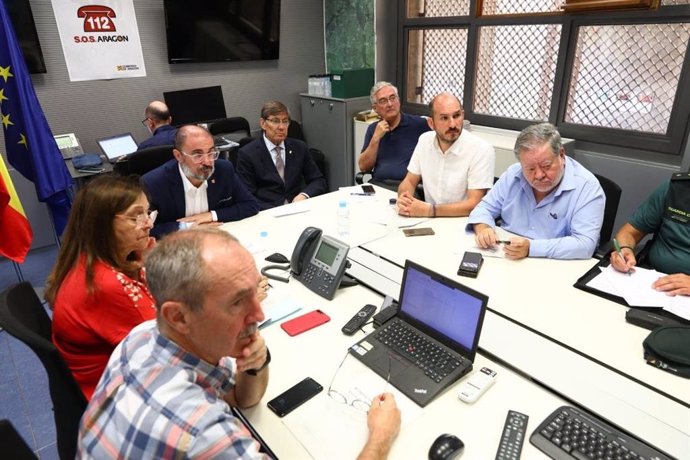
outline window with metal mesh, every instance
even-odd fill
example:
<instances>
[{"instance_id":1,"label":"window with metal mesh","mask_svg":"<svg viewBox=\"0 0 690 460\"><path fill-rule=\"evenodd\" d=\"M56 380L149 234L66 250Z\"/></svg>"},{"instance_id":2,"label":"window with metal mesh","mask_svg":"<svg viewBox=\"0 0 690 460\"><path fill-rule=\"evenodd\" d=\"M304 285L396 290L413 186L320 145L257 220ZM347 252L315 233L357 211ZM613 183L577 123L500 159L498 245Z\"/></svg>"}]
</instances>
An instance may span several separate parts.
<instances>
[{"instance_id":1,"label":"window with metal mesh","mask_svg":"<svg viewBox=\"0 0 690 460\"><path fill-rule=\"evenodd\" d=\"M418 29L409 31L408 42L406 101L410 102L427 104L437 94L444 91L452 92L462 101L465 78L468 30L460 28L452 29Z\"/></svg>"},{"instance_id":2,"label":"window with metal mesh","mask_svg":"<svg viewBox=\"0 0 690 460\"><path fill-rule=\"evenodd\" d=\"M481 14L482 16L496 15L519 14L553 12L561 12L561 5L565 4L564 0L483 0Z\"/></svg>"},{"instance_id":3,"label":"window with metal mesh","mask_svg":"<svg viewBox=\"0 0 690 460\"><path fill-rule=\"evenodd\" d=\"M662 0L660 3L661 6L680 5L690 5L690 0Z\"/></svg>"},{"instance_id":4,"label":"window with metal mesh","mask_svg":"<svg viewBox=\"0 0 690 460\"><path fill-rule=\"evenodd\" d=\"M666 134L690 34L690 25L686 23L674 24L649 24L627 25L585 26L579 28L575 58L572 68L565 117L566 122L661 134Z\"/></svg>"},{"instance_id":5,"label":"window with metal mesh","mask_svg":"<svg viewBox=\"0 0 690 460\"><path fill-rule=\"evenodd\" d=\"M556 68L561 28L561 24L537 24L533 25L499 26L480 27L473 109L477 113L511 118L546 121L550 111Z\"/></svg>"},{"instance_id":6,"label":"window with metal mesh","mask_svg":"<svg viewBox=\"0 0 690 460\"><path fill-rule=\"evenodd\" d=\"M464 16L469 14L469 0L407 0L407 16L411 18L422 17L437 17ZM386 0L390 2L395 0Z\"/></svg>"}]
</instances>

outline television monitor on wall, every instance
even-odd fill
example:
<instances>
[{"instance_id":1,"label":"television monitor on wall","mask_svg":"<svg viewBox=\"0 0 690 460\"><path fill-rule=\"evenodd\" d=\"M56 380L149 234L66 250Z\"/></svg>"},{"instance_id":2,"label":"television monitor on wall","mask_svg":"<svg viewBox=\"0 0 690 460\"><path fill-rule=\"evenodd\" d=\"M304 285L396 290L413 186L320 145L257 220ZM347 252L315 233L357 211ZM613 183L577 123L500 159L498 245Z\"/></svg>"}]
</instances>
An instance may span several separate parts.
<instances>
[{"instance_id":1,"label":"television monitor on wall","mask_svg":"<svg viewBox=\"0 0 690 460\"><path fill-rule=\"evenodd\" d=\"M14 31L20 46L30 73L46 73L46 68L29 0L4 0Z\"/></svg>"},{"instance_id":2,"label":"television monitor on wall","mask_svg":"<svg viewBox=\"0 0 690 460\"><path fill-rule=\"evenodd\" d=\"M185 124L206 122L227 117L221 86L206 87L175 91L164 92L164 100L169 109L172 119L172 123L176 126L180 126Z\"/></svg>"},{"instance_id":3,"label":"television monitor on wall","mask_svg":"<svg viewBox=\"0 0 690 460\"><path fill-rule=\"evenodd\" d=\"M279 59L280 11L280 0L207 0L196 2L192 8L188 0L164 0L168 57L170 63L216 62L227 61L274 60Z\"/></svg>"}]
</instances>

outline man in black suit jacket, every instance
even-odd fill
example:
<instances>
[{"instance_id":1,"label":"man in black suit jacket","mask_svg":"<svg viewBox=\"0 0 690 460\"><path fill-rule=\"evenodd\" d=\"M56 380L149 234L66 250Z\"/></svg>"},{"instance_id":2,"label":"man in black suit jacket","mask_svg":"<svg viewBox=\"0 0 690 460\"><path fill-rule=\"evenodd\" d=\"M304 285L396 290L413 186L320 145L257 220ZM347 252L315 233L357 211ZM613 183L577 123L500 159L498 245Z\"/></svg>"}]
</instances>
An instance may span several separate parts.
<instances>
[{"instance_id":1,"label":"man in black suit jacket","mask_svg":"<svg viewBox=\"0 0 690 460\"><path fill-rule=\"evenodd\" d=\"M287 107L279 101L269 101L262 106L260 124L264 134L239 150L238 154L237 169L238 173L251 193L256 197L262 210L306 199L325 193L327 186L325 178L311 157L305 143L299 140L286 138L290 120Z\"/></svg>"},{"instance_id":2,"label":"man in black suit jacket","mask_svg":"<svg viewBox=\"0 0 690 460\"><path fill-rule=\"evenodd\" d=\"M178 130L173 151L175 158L141 177L150 196L151 210L158 210L158 216L151 233L155 237L194 225L220 225L224 222L240 220L253 215L259 211L259 206L256 200L246 188L229 161L221 160L217 162L218 153L211 135L206 129L193 125L185 125Z\"/></svg>"}]
</instances>

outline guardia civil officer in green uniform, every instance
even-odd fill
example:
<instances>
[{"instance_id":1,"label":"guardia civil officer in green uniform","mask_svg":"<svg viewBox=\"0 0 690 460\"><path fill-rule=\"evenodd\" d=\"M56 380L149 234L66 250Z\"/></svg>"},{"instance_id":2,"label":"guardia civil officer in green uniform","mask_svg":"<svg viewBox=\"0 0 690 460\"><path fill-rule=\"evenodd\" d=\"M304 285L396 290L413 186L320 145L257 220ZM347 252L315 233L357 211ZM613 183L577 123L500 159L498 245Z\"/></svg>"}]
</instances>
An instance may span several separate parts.
<instances>
[{"instance_id":1,"label":"guardia civil officer in green uniform","mask_svg":"<svg viewBox=\"0 0 690 460\"><path fill-rule=\"evenodd\" d=\"M610 256L611 264L617 271L628 272L639 263L633 250L646 234L654 234L646 255L642 259L640 265L649 267L669 275L659 278L652 286L655 290L664 291L670 295L690 295L690 173L674 173L670 180L663 183L643 202L630 219L618 232L615 237L621 248L623 259L614 250Z\"/></svg>"}]
</instances>

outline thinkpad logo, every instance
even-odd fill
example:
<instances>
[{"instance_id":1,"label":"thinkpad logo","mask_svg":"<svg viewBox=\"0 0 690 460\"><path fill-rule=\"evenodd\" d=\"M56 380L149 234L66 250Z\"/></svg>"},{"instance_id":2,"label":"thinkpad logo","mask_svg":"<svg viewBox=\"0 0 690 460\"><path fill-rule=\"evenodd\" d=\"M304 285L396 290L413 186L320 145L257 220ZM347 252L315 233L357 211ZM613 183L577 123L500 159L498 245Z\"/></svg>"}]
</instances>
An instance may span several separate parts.
<instances>
[{"instance_id":1,"label":"thinkpad logo","mask_svg":"<svg viewBox=\"0 0 690 460\"><path fill-rule=\"evenodd\" d=\"M414 391L415 393L420 394L427 394L427 390L425 389L421 389L415 388Z\"/></svg>"}]
</instances>

